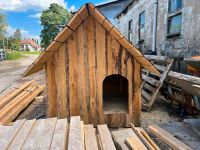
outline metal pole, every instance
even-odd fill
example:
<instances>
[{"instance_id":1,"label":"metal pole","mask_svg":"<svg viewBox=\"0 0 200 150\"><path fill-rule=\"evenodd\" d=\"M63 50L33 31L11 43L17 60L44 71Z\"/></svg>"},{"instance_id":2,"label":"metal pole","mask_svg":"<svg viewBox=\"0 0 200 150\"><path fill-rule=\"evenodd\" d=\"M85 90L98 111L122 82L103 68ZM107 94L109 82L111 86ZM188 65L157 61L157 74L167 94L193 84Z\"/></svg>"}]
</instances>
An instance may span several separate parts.
<instances>
[{"instance_id":1,"label":"metal pole","mask_svg":"<svg viewBox=\"0 0 200 150\"><path fill-rule=\"evenodd\" d=\"M154 0L154 17L153 28L153 32L152 47L152 51L155 52L156 52L156 41L157 27L157 20L158 6L158 0Z\"/></svg>"}]
</instances>

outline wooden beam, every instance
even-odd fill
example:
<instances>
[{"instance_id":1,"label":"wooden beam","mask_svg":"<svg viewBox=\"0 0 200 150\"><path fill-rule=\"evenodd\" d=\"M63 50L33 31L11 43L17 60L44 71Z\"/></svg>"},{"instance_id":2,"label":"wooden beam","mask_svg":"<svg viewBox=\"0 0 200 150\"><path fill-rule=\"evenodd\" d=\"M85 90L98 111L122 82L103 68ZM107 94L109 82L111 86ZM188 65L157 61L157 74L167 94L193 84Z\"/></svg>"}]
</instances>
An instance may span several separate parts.
<instances>
[{"instance_id":1,"label":"wooden beam","mask_svg":"<svg viewBox=\"0 0 200 150\"><path fill-rule=\"evenodd\" d=\"M1 150L5 150L8 149L8 148L10 145L12 141L15 137L18 132L22 126L24 124L25 120L20 120L16 121L13 125L14 126L10 126L6 131L3 126L2 130L3 129L5 130L1 136L2 131L0 134L0 148Z\"/></svg>"},{"instance_id":2,"label":"wooden beam","mask_svg":"<svg viewBox=\"0 0 200 150\"><path fill-rule=\"evenodd\" d=\"M45 66L46 72L46 80L47 88L48 108L48 113L47 113L49 118L53 117L57 117L57 92L56 79L55 74L56 66L55 57L53 57L48 61L47 62Z\"/></svg>"},{"instance_id":3,"label":"wooden beam","mask_svg":"<svg viewBox=\"0 0 200 150\"><path fill-rule=\"evenodd\" d=\"M67 146L68 140L68 126L67 119L58 119L56 125L54 133L51 144L50 150L65 150Z\"/></svg>"},{"instance_id":4,"label":"wooden beam","mask_svg":"<svg viewBox=\"0 0 200 150\"><path fill-rule=\"evenodd\" d=\"M33 120L29 120L25 121L25 122L15 137L9 147L9 150L20 150L22 147L25 141L34 125L36 121L35 119Z\"/></svg>"},{"instance_id":5,"label":"wooden beam","mask_svg":"<svg viewBox=\"0 0 200 150\"><path fill-rule=\"evenodd\" d=\"M51 143L54 132L54 131L56 124L57 118L51 118L47 119L41 119L36 122L33 128L27 138L22 148L22 150L40 149L45 150L49 150L50 148Z\"/></svg>"},{"instance_id":6,"label":"wooden beam","mask_svg":"<svg viewBox=\"0 0 200 150\"><path fill-rule=\"evenodd\" d=\"M141 140L147 147L149 150L160 150L160 149L148 135L144 130L144 129L136 127L138 128L136 128L132 123L131 126L132 129Z\"/></svg>"},{"instance_id":7,"label":"wooden beam","mask_svg":"<svg viewBox=\"0 0 200 150\"><path fill-rule=\"evenodd\" d=\"M66 55L66 46L64 43L59 49L55 55L56 65L55 69L56 69L55 75L57 92L56 98L57 108L57 116L58 118L62 118L69 117L66 115L70 113L68 111L67 108L67 103L66 86L66 61L65 63Z\"/></svg>"},{"instance_id":8,"label":"wooden beam","mask_svg":"<svg viewBox=\"0 0 200 150\"><path fill-rule=\"evenodd\" d=\"M116 150L116 149L113 142L112 138L108 129L107 125L98 125L97 127L101 143L100 145L101 145L103 150Z\"/></svg>"},{"instance_id":9,"label":"wooden beam","mask_svg":"<svg viewBox=\"0 0 200 150\"><path fill-rule=\"evenodd\" d=\"M75 117L71 117L70 123L69 134L68 146L68 150L84 150L84 141L82 133L83 132L82 130L80 116L73 116Z\"/></svg>"},{"instance_id":10,"label":"wooden beam","mask_svg":"<svg viewBox=\"0 0 200 150\"><path fill-rule=\"evenodd\" d=\"M84 135L85 139L84 137L85 141L85 149L88 150L98 150L98 146L96 134L96 129L94 128L92 124L88 125L84 125L84 129L85 137Z\"/></svg>"},{"instance_id":11,"label":"wooden beam","mask_svg":"<svg viewBox=\"0 0 200 150\"><path fill-rule=\"evenodd\" d=\"M172 135L156 125L152 125L148 126L148 128L150 131L151 132L161 140L173 149L176 150L189 150L193 149L191 148L187 145L176 138L172 136Z\"/></svg>"},{"instance_id":12,"label":"wooden beam","mask_svg":"<svg viewBox=\"0 0 200 150\"><path fill-rule=\"evenodd\" d=\"M142 143L138 142L138 139L134 137L130 137L125 140L125 141L127 144L131 149L132 150L148 150Z\"/></svg>"},{"instance_id":13,"label":"wooden beam","mask_svg":"<svg viewBox=\"0 0 200 150\"><path fill-rule=\"evenodd\" d=\"M136 61L134 63L134 75L133 79L134 77L133 82L134 82L133 87L134 85L133 92L133 109L134 115L133 113L134 118L133 116L134 120L134 125L136 126L140 126L140 120L141 104L141 82L142 84L141 77L141 68L140 64Z\"/></svg>"}]
</instances>

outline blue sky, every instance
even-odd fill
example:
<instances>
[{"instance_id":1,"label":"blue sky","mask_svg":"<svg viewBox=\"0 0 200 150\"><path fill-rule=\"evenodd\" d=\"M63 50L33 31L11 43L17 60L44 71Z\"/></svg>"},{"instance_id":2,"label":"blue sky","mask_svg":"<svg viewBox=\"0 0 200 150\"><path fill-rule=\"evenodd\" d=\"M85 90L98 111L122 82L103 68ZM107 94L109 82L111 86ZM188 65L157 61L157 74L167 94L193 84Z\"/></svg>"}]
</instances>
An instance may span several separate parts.
<instances>
[{"instance_id":1,"label":"blue sky","mask_svg":"<svg viewBox=\"0 0 200 150\"><path fill-rule=\"evenodd\" d=\"M76 10L80 8L83 4L87 3L91 3L96 4L107 0L0 0L0 5L1 13L3 13L6 15L6 19L9 26L8 27L8 36L12 35L14 31L18 28L20 29L24 38L39 38L40 33L41 29L39 18L41 14L42 10L47 9L50 4L54 2L55 3L57 3L61 5L70 11L71 10Z\"/></svg>"}]
</instances>

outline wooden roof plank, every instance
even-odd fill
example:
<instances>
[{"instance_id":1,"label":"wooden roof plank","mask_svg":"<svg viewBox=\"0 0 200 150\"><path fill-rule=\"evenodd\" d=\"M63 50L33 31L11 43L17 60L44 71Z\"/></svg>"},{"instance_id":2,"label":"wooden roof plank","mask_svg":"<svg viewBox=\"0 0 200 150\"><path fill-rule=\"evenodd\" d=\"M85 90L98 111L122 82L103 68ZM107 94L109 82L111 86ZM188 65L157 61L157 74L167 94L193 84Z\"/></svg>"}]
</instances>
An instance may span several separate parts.
<instances>
[{"instance_id":1,"label":"wooden roof plank","mask_svg":"<svg viewBox=\"0 0 200 150\"><path fill-rule=\"evenodd\" d=\"M78 11L78 13L82 20L85 20L89 15L88 8L87 10L87 5L83 5L85 6L81 7L80 11Z\"/></svg>"},{"instance_id":2,"label":"wooden roof plank","mask_svg":"<svg viewBox=\"0 0 200 150\"><path fill-rule=\"evenodd\" d=\"M82 20L80 16L78 14L78 12L75 14L74 15L70 20L67 25L74 31L79 27L82 22Z\"/></svg>"}]
</instances>

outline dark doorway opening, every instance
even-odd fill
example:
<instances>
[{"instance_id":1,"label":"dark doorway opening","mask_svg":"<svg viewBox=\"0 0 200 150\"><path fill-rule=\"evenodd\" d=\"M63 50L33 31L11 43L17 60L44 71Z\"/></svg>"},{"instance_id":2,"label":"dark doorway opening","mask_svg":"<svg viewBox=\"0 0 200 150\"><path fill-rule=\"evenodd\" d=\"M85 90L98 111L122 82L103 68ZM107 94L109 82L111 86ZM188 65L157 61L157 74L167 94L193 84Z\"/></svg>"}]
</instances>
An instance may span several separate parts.
<instances>
[{"instance_id":1,"label":"dark doorway opening","mask_svg":"<svg viewBox=\"0 0 200 150\"><path fill-rule=\"evenodd\" d=\"M106 77L103 82L103 104L104 114L121 113L127 113L128 111L128 80L124 77L120 75L114 74L116 75L111 75Z\"/></svg>"}]
</instances>

